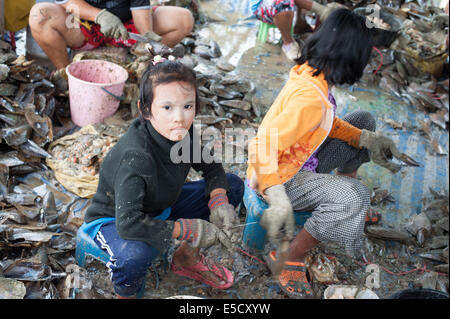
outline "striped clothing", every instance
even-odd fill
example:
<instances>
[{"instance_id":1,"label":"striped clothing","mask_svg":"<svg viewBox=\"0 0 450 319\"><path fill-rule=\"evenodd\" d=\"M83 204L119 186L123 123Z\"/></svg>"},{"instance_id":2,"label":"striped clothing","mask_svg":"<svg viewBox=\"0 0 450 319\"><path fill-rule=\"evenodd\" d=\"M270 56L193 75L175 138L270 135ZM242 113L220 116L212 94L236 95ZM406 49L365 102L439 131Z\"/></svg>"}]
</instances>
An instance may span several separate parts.
<instances>
[{"instance_id":1,"label":"striped clothing","mask_svg":"<svg viewBox=\"0 0 450 319\"><path fill-rule=\"evenodd\" d=\"M357 149L340 140L328 137L316 153L319 162L315 173L303 168L292 178L284 184L289 198L295 211L312 211L312 216L306 220L304 227L313 237L322 242L334 242L340 244L350 253L356 253L361 246L366 213L370 204L370 194L368 188L357 179L343 176L336 176L328 174L336 168L339 172L346 173L356 171L363 163L371 161L367 149ZM363 111L356 111L341 118L358 128L375 131L375 121L370 113Z\"/></svg>"}]
</instances>

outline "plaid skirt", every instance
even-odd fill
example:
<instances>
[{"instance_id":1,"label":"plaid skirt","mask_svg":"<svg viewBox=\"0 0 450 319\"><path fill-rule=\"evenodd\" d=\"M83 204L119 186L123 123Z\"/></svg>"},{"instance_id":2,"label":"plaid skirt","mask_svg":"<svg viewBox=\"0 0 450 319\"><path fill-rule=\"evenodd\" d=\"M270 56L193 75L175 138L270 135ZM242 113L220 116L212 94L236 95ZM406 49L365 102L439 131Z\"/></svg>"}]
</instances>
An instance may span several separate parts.
<instances>
[{"instance_id":1,"label":"plaid skirt","mask_svg":"<svg viewBox=\"0 0 450 319\"><path fill-rule=\"evenodd\" d=\"M370 205L370 193L367 187L358 180L351 177L330 175L331 171L335 169L341 172L351 172L357 170L361 164L371 160L366 149L359 150L340 140L327 138L317 152L319 161L316 173L302 169L292 178L284 183L287 194L295 211L312 211L312 216L306 220L304 227L313 237L322 242L335 242L344 247L350 254L361 248L363 234L365 222L365 215ZM363 111L356 111L342 118L351 124L361 129L375 131L375 121L370 113Z\"/></svg>"}]
</instances>

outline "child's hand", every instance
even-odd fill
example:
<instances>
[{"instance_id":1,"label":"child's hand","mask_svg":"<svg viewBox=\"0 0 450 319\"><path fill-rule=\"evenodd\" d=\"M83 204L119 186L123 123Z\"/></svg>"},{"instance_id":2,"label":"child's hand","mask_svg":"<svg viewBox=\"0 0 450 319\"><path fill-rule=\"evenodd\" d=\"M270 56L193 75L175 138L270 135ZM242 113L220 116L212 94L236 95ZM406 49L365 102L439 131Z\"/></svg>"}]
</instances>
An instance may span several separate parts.
<instances>
[{"instance_id":1,"label":"child's hand","mask_svg":"<svg viewBox=\"0 0 450 319\"><path fill-rule=\"evenodd\" d=\"M220 230L213 224L201 219L178 219L177 221L180 225L180 236L176 239L181 240L185 240L190 243L193 247L202 248L207 248L219 242L219 234Z\"/></svg>"},{"instance_id":2,"label":"child's hand","mask_svg":"<svg viewBox=\"0 0 450 319\"><path fill-rule=\"evenodd\" d=\"M217 189L211 192L210 199L208 203L208 208L209 206L211 212L210 217L210 221L214 224L220 229L233 241L237 241L238 234L233 234L233 226L239 221L235 212L235 208L230 204L225 189Z\"/></svg>"},{"instance_id":3,"label":"child's hand","mask_svg":"<svg viewBox=\"0 0 450 319\"><path fill-rule=\"evenodd\" d=\"M237 242L239 234L237 232L233 232L234 228L232 227L237 223L238 219L234 208L231 204L227 203L219 206L216 206L211 210L210 221L220 229L222 229L226 235L230 238L232 242Z\"/></svg>"},{"instance_id":4,"label":"child's hand","mask_svg":"<svg viewBox=\"0 0 450 319\"><path fill-rule=\"evenodd\" d=\"M270 242L274 244L279 244L281 240L286 239L290 240L294 237L295 225L295 220L292 207L289 199L286 193L284 185L281 184L270 187L266 190L267 198L268 196L269 207L264 211L260 221L261 226L267 230L267 236Z\"/></svg>"},{"instance_id":5,"label":"child's hand","mask_svg":"<svg viewBox=\"0 0 450 319\"><path fill-rule=\"evenodd\" d=\"M378 132L374 132L363 129L360 138L359 142L359 146L368 149L371 153L370 157L373 162L379 165L388 169L393 173L396 173L400 170L401 166L390 161L386 154L392 154L395 158L400 159L402 158L401 153L400 153L392 140Z\"/></svg>"}]
</instances>

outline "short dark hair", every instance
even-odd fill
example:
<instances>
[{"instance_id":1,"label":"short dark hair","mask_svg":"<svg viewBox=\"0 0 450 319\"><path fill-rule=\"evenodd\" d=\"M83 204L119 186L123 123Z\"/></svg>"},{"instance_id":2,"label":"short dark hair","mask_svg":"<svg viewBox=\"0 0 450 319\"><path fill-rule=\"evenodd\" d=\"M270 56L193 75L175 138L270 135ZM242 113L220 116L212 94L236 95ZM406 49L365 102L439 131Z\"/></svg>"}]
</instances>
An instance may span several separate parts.
<instances>
[{"instance_id":1,"label":"short dark hair","mask_svg":"<svg viewBox=\"0 0 450 319\"><path fill-rule=\"evenodd\" d=\"M152 116L151 107L153 100L153 88L160 84L165 84L173 82L186 82L191 84L195 90L195 114L197 114L200 108L200 101L198 91L195 71L178 61L173 61L168 60L156 64L150 63L141 78L140 85L140 106L139 111L141 120Z\"/></svg>"},{"instance_id":2,"label":"short dark hair","mask_svg":"<svg viewBox=\"0 0 450 319\"><path fill-rule=\"evenodd\" d=\"M312 35L308 37L302 50L302 54L300 58L295 61L299 64L303 64L306 62L316 71L312 74L316 76L323 72L327 81L332 84L338 85L345 84L354 84L362 77L364 69L368 63L372 49L372 40L371 35L363 17L347 9L338 9L331 13L328 17Z\"/></svg>"}]
</instances>

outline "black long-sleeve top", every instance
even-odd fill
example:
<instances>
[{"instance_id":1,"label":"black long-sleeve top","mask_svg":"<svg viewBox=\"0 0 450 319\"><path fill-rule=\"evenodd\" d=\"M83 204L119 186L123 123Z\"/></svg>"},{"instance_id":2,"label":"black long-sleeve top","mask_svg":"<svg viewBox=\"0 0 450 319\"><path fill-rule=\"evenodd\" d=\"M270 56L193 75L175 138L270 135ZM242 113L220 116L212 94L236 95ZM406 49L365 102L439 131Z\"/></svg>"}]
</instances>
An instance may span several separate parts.
<instances>
[{"instance_id":1,"label":"black long-sleeve top","mask_svg":"<svg viewBox=\"0 0 450 319\"><path fill-rule=\"evenodd\" d=\"M218 187L228 190L227 180L222 164L213 162L209 164L195 157L193 150L198 150L199 145L194 147L193 126L183 140L187 144L190 152L187 163L183 162L176 164L170 158L171 149L176 143L165 138L156 131L149 121L142 122L138 119L133 122L128 130L108 153L101 164L98 188L91 205L86 212L85 219L87 223L102 217L115 217L118 234L124 239L143 241L162 252L166 249L173 233L174 222L169 220L157 220L153 218L176 202L191 167L198 171L202 171L206 184L205 196L209 196L210 192ZM198 163L193 162L194 158Z\"/></svg>"}]
</instances>

